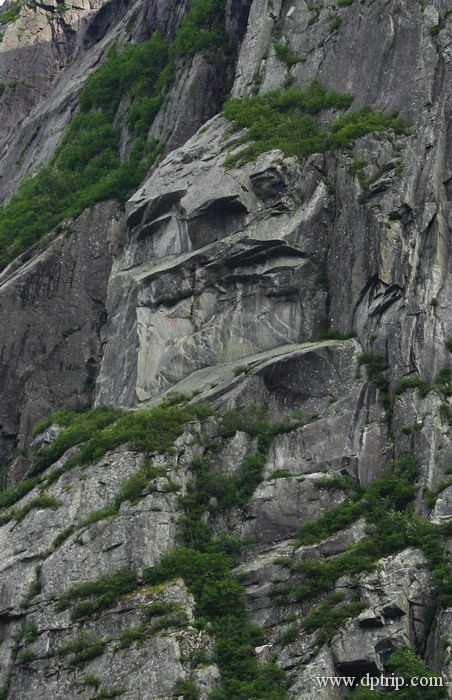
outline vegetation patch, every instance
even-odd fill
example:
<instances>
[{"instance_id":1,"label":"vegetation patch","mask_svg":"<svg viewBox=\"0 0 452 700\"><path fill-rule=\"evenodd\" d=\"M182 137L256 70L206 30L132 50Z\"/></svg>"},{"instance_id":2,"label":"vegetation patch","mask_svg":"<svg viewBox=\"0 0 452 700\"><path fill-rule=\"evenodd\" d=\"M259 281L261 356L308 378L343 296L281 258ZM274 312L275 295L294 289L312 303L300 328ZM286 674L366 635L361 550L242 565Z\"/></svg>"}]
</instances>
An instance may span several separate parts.
<instances>
[{"instance_id":1,"label":"vegetation patch","mask_svg":"<svg viewBox=\"0 0 452 700\"><path fill-rule=\"evenodd\" d=\"M385 373L388 368L388 365L385 359L378 351L371 349L358 355L358 364L366 367L368 378L371 383L379 390L381 403L385 411L388 424L390 425L392 417L392 404L390 399L389 386L389 381Z\"/></svg>"},{"instance_id":2,"label":"vegetation patch","mask_svg":"<svg viewBox=\"0 0 452 700\"><path fill-rule=\"evenodd\" d=\"M252 650L262 639L262 630L248 622L245 608L243 588L234 578L230 572L235 560L223 553L201 552L185 547L169 553L162 558L160 565L145 571L145 577L148 582L155 584L182 576L197 602L197 614L209 620L216 639L213 660L219 665L222 675L220 686L211 695L212 700L248 700L253 697L263 700L284 700L287 686L283 671L273 663L262 663L252 654Z\"/></svg>"},{"instance_id":3,"label":"vegetation patch","mask_svg":"<svg viewBox=\"0 0 452 700\"><path fill-rule=\"evenodd\" d=\"M34 477L25 479L17 484L14 488L8 488L0 491L0 508L4 509L13 505L34 488L39 482L39 477Z\"/></svg>"},{"instance_id":4,"label":"vegetation patch","mask_svg":"<svg viewBox=\"0 0 452 700\"><path fill-rule=\"evenodd\" d=\"M274 662L262 663L253 654L253 648L262 641L262 630L249 622L246 614L243 587L230 573L237 560L241 545L234 538L226 535L215 537L205 515L215 509L227 509L244 504L262 479L262 471L273 436L293 429L302 423L304 418L272 423L265 408L253 404L242 410L230 411L218 420L218 435L227 439L239 430L248 433L256 442L256 451L246 455L236 475L228 475L210 468L206 459L198 458L193 463L196 473L196 484L181 501L185 513L179 520L179 534L184 546L165 555L158 566L144 572L145 581L152 584L158 584L181 576L196 600L196 612L198 619L210 622L216 640L213 660L219 665L221 672L221 684L210 696L212 700L248 700L253 697L262 700L283 700L286 696L287 682L283 672Z\"/></svg>"},{"instance_id":5,"label":"vegetation patch","mask_svg":"<svg viewBox=\"0 0 452 700\"><path fill-rule=\"evenodd\" d=\"M36 655L34 651L30 649L26 649L19 653L18 660L19 664L26 665L27 665L36 659Z\"/></svg>"},{"instance_id":6,"label":"vegetation patch","mask_svg":"<svg viewBox=\"0 0 452 700\"><path fill-rule=\"evenodd\" d=\"M23 520L28 513L33 509L40 508L49 508L55 510L61 506L61 502L57 501L55 498L44 492L43 491L40 495L30 501L24 506L20 509L13 512L13 518L19 522Z\"/></svg>"},{"instance_id":7,"label":"vegetation patch","mask_svg":"<svg viewBox=\"0 0 452 700\"><path fill-rule=\"evenodd\" d=\"M293 642L297 639L299 633L296 627L293 625L287 628L277 636L276 642L284 646Z\"/></svg>"},{"instance_id":8,"label":"vegetation patch","mask_svg":"<svg viewBox=\"0 0 452 700\"><path fill-rule=\"evenodd\" d=\"M124 630L117 639L121 648L125 648L131 645L133 642L145 639L165 629L185 627L188 623L188 618L186 612L182 609L180 605L168 603L155 603L148 607L154 607L154 610L146 609L147 621L137 627Z\"/></svg>"},{"instance_id":9,"label":"vegetation patch","mask_svg":"<svg viewBox=\"0 0 452 700\"><path fill-rule=\"evenodd\" d=\"M315 643L319 645L323 644L333 637L343 624L349 619L356 616L365 609L365 605L359 601L348 602L343 600L343 594L335 592L328 599L313 607L304 619L303 624L304 629L309 633L316 632Z\"/></svg>"},{"instance_id":10,"label":"vegetation patch","mask_svg":"<svg viewBox=\"0 0 452 700\"><path fill-rule=\"evenodd\" d=\"M5 24L12 21L16 19L20 13L21 8L28 3L22 2L18 2L0 13L0 23Z\"/></svg>"},{"instance_id":11,"label":"vegetation patch","mask_svg":"<svg viewBox=\"0 0 452 700\"><path fill-rule=\"evenodd\" d=\"M79 619L86 616L103 610L113 606L123 595L130 593L138 588L139 584L136 574L130 571L121 571L114 574L108 575L91 582L87 581L73 586L60 597L57 603L57 610L65 610L72 606L71 619Z\"/></svg>"},{"instance_id":12,"label":"vegetation patch","mask_svg":"<svg viewBox=\"0 0 452 700\"><path fill-rule=\"evenodd\" d=\"M441 541L441 536L452 529L448 523L439 527L418 516L414 510L413 503L417 490L416 482L418 471L416 463L410 455L406 454L390 465L387 474L368 485L357 500L341 504L311 523L307 523L301 526L298 533L298 541L302 544L312 543L341 529L356 517L365 516L367 521L367 535L357 543L349 546L347 550L328 561L306 558L284 563L294 574L302 576L299 584L285 583L276 583L271 594L280 602L305 600L316 596L320 593L332 591L338 578L344 575L350 575L372 570L381 558L397 553L408 547L416 547L422 550L430 567L439 602L449 606L452 601L452 575Z\"/></svg>"},{"instance_id":13,"label":"vegetation patch","mask_svg":"<svg viewBox=\"0 0 452 700\"><path fill-rule=\"evenodd\" d=\"M278 59L285 64L288 69L301 62L305 62L305 58L296 54L292 48L289 43L282 43L276 42L274 45L275 54Z\"/></svg>"},{"instance_id":14,"label":"vegetation patch","mask_svg":"<svg viewBox=\"0 0 452 700\"><path fill-rule=\"evenodd\" d=\"M24 183L18 191L0 211L0 270L67 217L77 216L88 206L107 199L115 199L121 203L135 190L165 144L148 137L149 129L165 98L165 94L175 77L176 61L187 61L200 51L212 59L223 60L228 48L227 37L224 27L224 0L197 0L184 18L173 42L168 42L159 30L143 44L130 44L120 53L113 47L106 62L90 76L81 94L80 109L72 121L53 159L34 177ZM120 129L114 121L117 111L124 98L132 102L126 125L132 138L132 145L125 159L120 158ZM12 21L20 9L20 3L5 11L0 17L0 22Z\"/></svg>"},{"instance_id":15,"label":"vegetation patch","mask_svg":"<svg viewBox=\"0 0 452 700\"><path fill-rule=\"evenodd\" d=\"M446 697L446 685L440 675L433 673L425 663L412 648L402 647L392 653L385 664L385 669L393 675L404 679L405 683L403 687L381 691L360 687L350 696L355 700L439 700ZM436 681L430 686L411 685L411 679L429 678Z\"/></svg>"},{"instance_id":16,"label":"vegetation patch","mask_svg":"<svg viewBox=\"0 0 452 700\"><path fill-rule=\"evenodd\" d=\"M274 424L269 420L268 411L263 407L251 404L244 409L228 412L219 419L217 431L219 437L227 438L232 436L238 431L245 432L256 440L256 448L245 456L240 467L234 475L227 474L218 469L212 469L205 458L200 457L193 459L192 466L196 473L196 485L187 487L187 495L180 500L184 513L179 522L181 538L184 544L199 550L228 547L232 546L232 538L226 538L221 541L213 539L211 527L205 520L205 514L217 510L224 510L244 505L262 480L262 474L267 458L267 453L273 439L276 435L288 432L304 424L307 419L295 417Z\"/></svg>"},{"instance_id":17,"label":"vegetation patch","mask_svg":"<svg viewBox=\"0 0 452 700\"><path fill-rule=\"evenodd\" d=\"M78 665L89 661L103 654L105 647L109 640L110 639L97 638L88 633L84 633L74 640L71 641L64 645L60 646L57 650L58 655L63 656L70 656L69 661L71 665Z\"/></svg>"},{"instance_id":18,"label":"vegetation patch","mask_svg":"<svg viewBox=\"0 0 452 700\"><path fill-rule=\"evenodd\" d=\"M57 473L48 475L51 481L65 471L77 465L86 465L101 459L106 453L122 444L130 443L132 449L142 452L163 452L170 448L176 439L181 435L186 424L191 421L204 418L213 412L207 404L190 404L186 396L170 395L168 399L154 408L147 410L129 411L101 406L73 416L69 427L60 433L49 448L41 450L34 461L32 469L34 474L42 472L62 456L69 448L82 443L79 452L71 456Z\"/></svg>"},{"instance_id":19,"label":"vegetation patch","mask_svg":"<svg viewBox=\"0 0 452 700\"><path fill-rule=\"evenodd\" d=\"M444 397L448 397L452 395L452 365L444 365L435 378L435 386L443 393Z\"/></svg>"},{"instance_id":20,"label":"vegetation patch","mask_svg":"<svg viewBox=\"0 0 452 700\"><path fill-rule=\"evenodd\" d=\"M418 377L404 376L398 380L395 386L394 391L395 396L400 395L406 391L412 389L416 389L421 397L424 398L433 390L433 387L423 380Z\"/></svg>"},{"instance_id":21,"label":"vegetation patch","mask_svg":"<svg viewBox=\"0 0 452 700\"><path fill-rule=\"evenodd\" d=\"M238 153L229 155L224 164L229 167L255 160L260 154L273 149L281 149L286 156L295 156L301 160L313 153L350 146L354 140L372 131L393 132L397 134L407 134L407 126L396 113L384 114L365 107L349 113L331 122L327 130L321 127L316 118L322 110L334 108L344 109L350 106L354 96L327 90L317 81L313 81L307 90L303 91L295 85L258 95L242 98L231 98L223 107L223 115L232 122L231 129L235 131L246 128L247 130L239 142L247 145Z\"/></svg>"},{"instance_id":22,"label":"vegetation patch","mask_svg":"<svg viewBox=\"0 0 452 700\"><path fill-rule=\"evenodd\" d=\"M199 700L200 696L199 691L196 685L193 681L185 679L178 679L174 687L172 696L175 698L178 698L182 696L185 700Z\"/></svg>"}]
</instances>

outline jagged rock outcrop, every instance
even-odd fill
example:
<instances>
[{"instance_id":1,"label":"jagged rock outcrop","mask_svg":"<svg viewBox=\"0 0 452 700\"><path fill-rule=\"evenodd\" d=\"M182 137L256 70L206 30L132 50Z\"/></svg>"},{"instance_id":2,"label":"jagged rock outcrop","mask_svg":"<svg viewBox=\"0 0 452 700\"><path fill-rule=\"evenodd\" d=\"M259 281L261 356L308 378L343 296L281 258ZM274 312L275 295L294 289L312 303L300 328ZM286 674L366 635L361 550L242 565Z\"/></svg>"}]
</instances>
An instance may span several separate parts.
<instances>
[{"instance_id":1,"label":"jagged rock outcrop","mask_svg":"<svg viewBox=\"0 0 452 700\"><path fill-rule=\"evenodd\" d=\"M328 3L227 2L226 19L231 61L216 65L202 53L176 67L174 80L149 132L166 143L160 157L122 212L114 202L99 203L62 226L0 273L1 461L27 446L33 423L55 408L94 403L130 409L153 407L174 391L223 411L265 404L271 424L280 426L266 447L259 478L244 499L243 464L263 456L258 433L239 424L225 436L209 421L192 424L164 456L150 455L160 470L136 498L124 499L114 512L110 510L124 481L141 471L149 455L126 443L86 466L63 467L79 448L73 446L5 510L0 530L2 569L0 601L0 671L6 699L82 697L116 691L128 699L177 697L179 679L196 684L203 699L217 686L220 674L212 625L196 622L198 602L181 576L152 587L142 573L181 543L181 519L201 481L199 459L209 466L211 479L237 479L242 491L225 507L221 487L204 502L200 523L244 543L234 573L244 588L249 618L264 627L264 640L253 648L261 663L275 657L291 682L286 694L294 700L346 698L349 691L318 687L317 676L381 674L396 649L410 646L449 682L451 675L449 602L425 539L429 523L444 526L434 544L450 556L452 395L450 286L451 190L451 79L452 15L444 0ZM0 100L0 193L6 201L22 181L52 158L74 110L87 75L106 58L111 45L145 41L158 26L172 40L187 7L145 0L80 3L63 10L53 2L24 7L5 29L0 51L0 78L6 85ZM295 83L304 88L313 80L354 98L352 109L398 110L411 126L408 134L372 130L344 148L311 154L303 162L272 147L252 162L225 167L226 157L242 148L243 131L234 132L220 111L228 90L238 98ZM399 497L409 491L418 516L396 504L378 517L393 517L405 539L371 561L338 570L330 586L318 572L318 590L310 590L309 566L335 566L363 540L371 552L378 549L372 539L378 520L370 486L388 474L388 463L408 451L419 465L416 490L399 474ZM139 585L90 617L57 608L71 586L126 570L135 573ZM370 500L351 518L303 542L299 528L362 498ZM13 487L20 477L36 478L33 463L39 456L40 438L27 455L17 456L7 478ZM163 628L146 627L154 603L180 613ZM319 606L344 606L336 628L312 620ZM334 108L320 113L325 125L344 111ZM130 105L124 101L121 125L126 149L126 116ZM77 658L80 648L97 648L92 658ZM57 439L61 426L46 434L46 446Z\"/></svg>"}]
</instances>

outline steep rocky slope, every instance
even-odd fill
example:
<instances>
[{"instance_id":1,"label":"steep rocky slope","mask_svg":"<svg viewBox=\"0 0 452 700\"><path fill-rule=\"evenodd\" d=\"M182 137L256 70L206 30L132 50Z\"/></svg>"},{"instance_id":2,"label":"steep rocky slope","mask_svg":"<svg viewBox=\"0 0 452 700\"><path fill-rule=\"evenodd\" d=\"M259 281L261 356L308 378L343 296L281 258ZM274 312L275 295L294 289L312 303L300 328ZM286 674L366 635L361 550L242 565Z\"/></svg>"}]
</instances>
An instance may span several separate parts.
<instances>
[{"instance_id":1,"label":"steep rocky slope","mask_svg":"<svg viewBox=\"0 0 452 700\"><path fill-rule=\"evenodd\" d=\"M0 65L3 80L0 185L5 202L25 178L53 160L90 73L112 60L111 45L144 44L157 29L170 45L171 79L159 77L162 94L145 134L161 143L155 161L123 207L112 200L92 203L79 217L65 218L52 233L7 264L0 274L1 352L1 453L7 490L0 493L2 550L0 671L4 698L52 697L197 698L341 698L351 696L347 688L319 688L317 676L428 675L432 671L450 682L450 581L452 326L449 299L452 160L450 146L452 15L445 1L230 2L206 28L184 4L110 1L105 3L25 5L4 26ZM133 151L134 98L125 91L118 99L114 119L123 163ZM258 116L271 121L270 135L246 162L246 130ZM30 447L32 425L54 409L99 407L81 414L61 412L42 426ZM393 697L450 698L446 687L400 691ZM186 34L183 16L195 22L198 40ZM229 90L238 100L222 115L222 105ZM277 103L257 97L279 88ZM303 140L308 127L317 140L312 147ZM302 123L293 100L310 116ZM367 690L359 698L383 697ZM104 405L127 411L105 413Z\"/></svg>"}]
</instances>

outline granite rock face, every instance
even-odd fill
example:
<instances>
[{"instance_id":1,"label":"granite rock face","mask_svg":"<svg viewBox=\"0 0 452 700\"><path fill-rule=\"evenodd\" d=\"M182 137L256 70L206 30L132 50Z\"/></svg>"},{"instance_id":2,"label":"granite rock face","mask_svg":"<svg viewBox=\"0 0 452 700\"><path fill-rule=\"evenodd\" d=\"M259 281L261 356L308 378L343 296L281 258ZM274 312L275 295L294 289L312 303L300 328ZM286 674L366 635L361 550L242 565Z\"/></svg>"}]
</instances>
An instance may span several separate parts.
<instances>
[{"instance_id":1,"label":"granite rock face","mask_svg":"<svg viewBox=\"0 0 452 700\"><path fill-rule=\"evenodd\" d=\"M1 364L0 389L3 400L0 412L0 452L2 460L7 461L16 445L25 446L35 422L57 406L79 407L90 404L96 376L99 370L102 354L100 330L106 319L105 308L107 285L111 264L107 240L112 221L118 209L116 203L102 203L88 210L74 223L61 226L47 246L41 250L38 243L33 254L24 255L22 260L11 265L0 275L0 296L4 321L0 330Z\"/></svg>"},{"instance_id":2,"label":"granite rock face","mask_svg":"<svg viewBox=\"0 0 452 700\"><path fill-rule=\"evenodd\" d=\"M33 424L55 408L106 404L127 409L150 408L171 392L182 392L221 411L266 405L271 421L297 421L274 437L266 453L262 479L246 502L221 511L213 498L205 518L216 534L227 532L245 543L235 572L244 587L250 619L264 627L265 642L253 651L263 661L276 657L291 682L287 695L294 700L347 698L347 691L318 687L318 676L381 674L392 651L409 645L449 682L452 678L449 607L439 604L425 552L413 545L382 558L372 569L338 577L333 591L351 606L358 598L362 607L323 641L304 625L313 608L327 599L322 593L309 599L276 599L274 586L300 586L300 575L287 561L333 562L368 535L367 512L321 541L300 545L296 531L349 499L349 485L366 487L386 472L389 461L409 451L420 466L414 507L435 525L448 523L452 514L451 376L449 372L452 331L450 246L452 219L451 78L452 16L445 0L332 3L229 1L225 12L232 60L220 69L202 54L178 69L150 134L166 141L165 151L121 212L115 202L98 203L14 261L0 276L0 460L16 459L4 480L12 487L28 471L36 450L54 441L62 426L52 426L26 453ZM194 681L203 700L219 683L211 629L196 626L196 600L179 577L160 588L143 585L97 614L77 620L57 602L74 585L126 570L141 574L180 543L178 522L183 512L180 499L197 482L193 459L203 455L211 469L233 477L259 448L257 438L243 429L220 439L208 423L188 430L159 464L165 471L136 502L124 501L117 513L91 517L114 503L120 485L140 470L146 455L125 444L86 468L72 467L50 484L48 474L8 510L0 528L0 681L8 700L80 697L119 692L128 700L175 697L178 679ZM23 180L51 159L75 108L88 74L104 60L112 43L144 42L158 26L172 39L186 8L159 0L66 3L66 12L53 0L21 7L18 17L1 28L0 79L6 86L0 99L0 195L5 202ZM243 132L232 133L220 110L228 91L240 98L293 83L305 88L312 79L355 97L352 106L399 112L412 128L403 137L376 131L358 138L350 148L313 154L302 162L272 149L242 167L225 168L225 157L239 147ZM175 604L181 615L168 626L123 645L121 634L141 628L153 603ZM67 649L81 638L102 648L96 657L76 663ZM362 354L370 350L384 358L387 383L367 372ZM288 46L297 58L289 67L278 56L277 43ZM78 448L71 448L53 467L61 467ZM43 488L51 498L47 507L39 506ZM340 114L334 110L321 116L327 122ZM444 535L443 545L450 556L451 539Z\"/></svg>"}]
</instances>

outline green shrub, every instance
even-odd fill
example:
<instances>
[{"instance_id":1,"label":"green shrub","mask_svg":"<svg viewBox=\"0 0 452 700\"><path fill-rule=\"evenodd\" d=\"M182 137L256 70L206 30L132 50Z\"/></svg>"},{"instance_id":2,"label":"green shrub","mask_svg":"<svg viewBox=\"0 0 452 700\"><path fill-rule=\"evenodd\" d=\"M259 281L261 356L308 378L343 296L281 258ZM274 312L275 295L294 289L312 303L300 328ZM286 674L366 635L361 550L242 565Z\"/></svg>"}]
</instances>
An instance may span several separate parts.
<instances>
[{"instance_id":1,"label":"green shrub","mask_svg":"<svg viewBox=\"0 0 452 700\"><path fill-rule=\"evenodd\" d=\"M170 55L173 60L177 57L190 58L199 53L203 53L212 61L218 53L227 55L229 51L229 40L224 25L225 0L197 0L188 14L184 17L174 42L170 49Z\"/></svg>"},{"instance_id":2,"label":"green shrub","mask_svg":"<svg viewBox=\"0 0 452 700\"><path fill-rule=\"evenodd\" d=\"M163 615L154 617L151 621L149 625L150 632L153 633L169 628L174 627L180 628L186 626L188 622L188 618L186 612L180 609L176 609Z\"/></svg>"},{"instance_id":3,"label":"green shrub","mask_svg":"<svg viewBox=\"0 0 452 700\"><path fill-rule=\"evenodd\" d=\"M40 452L33 463L33 474L42 472L57 460L71 447L83 443L79 452L70 457L60 473L77 465L85 465L99 460L109 451L125 443L130 443L132 448L143 452L158 451L163 452L172 446L173 442L183 431L185 424L190 421L207 417L213 411L205 404L189 404L185 397L184 403L175 405L164 402L150 410L128 411L100 406L80 414L76 414L68 428L60 433L49 448Z\"/></svg>"},{"instance_id":4,"label":"green shrub","mask_svg":"<svg viewBox=\"0 0 452 700\"><path fill-rule=\"evenodd\" d=\"M146 635L146 631L144 626L140 626L136 628L132 628L125 630L119 635L118 639L120 648L126 648L136 641L142 640Z\"/></svg>"},{"instance_id":5,"label":"green shrub","mask_svg":"<svg viewBox=\"0 0 452 700\"><path fill-rule=\"evenodd\" d=\"M294 626L290 626L285 630L278 635L276 639L276 643L283 645L289 644L293 642L297 639L298 635L298 629Z\"/></svg>"},{"instance_id":6,"label":"green shrub","mask_svg":"<svg viewBox=\"0 0 452 700\"><path fill-rule=\"evenodd\" d=\"M0 23L5 24L16 19L18 16L22 7L27 3L23 2L17 2L17 3L0 13Z\"/></svg>"},{"instance_id":7,"label":"green shrub","mask_svg":"<svg viewBox=\"0 0 452 700\"><path fill-rule=\"evenodd\" d=\"M435 378L435 384L443 393L445 397L452 396L452 367L449 365L444 365Z\"/></svg>"},{"instance_id":8,"label":"green shrub","mask_svg":"<svg viewBox=\"0 0 452 700\"><path fill-rule=\"evenodd\" d=\"M32 643L33 642L37 639L38 635L38 629L37 624L33 621L31 621L27 623L23 640L28 643Z\"/></svg>"},{"instance_id":9,"label":"green shrub","mask_svg":"<svg viewBox=\"0 0 452 700\"><path fill-rule=\"evenodd\" d=\"M177 680L173 690L172 696L175 698L182 696L186 700L199 700L200 696L199 691L196 685L193 681L181 678Z\"/></svg>"},{"instance_id":10,"label":"green shrub","mask_svg":"<svg viewBox=\"0 0 452 700\"><path fill-rule=\"evenodd\" d=\"M31 435L35 436L47 430L52 424L56 424L68 427L72 424L77 412L73 410L59 409L34 425Z\"/></svg>"},{"instance_id":11,"label":"green shrub","mask_svg":"<svg viewBox=\"0 0 452 700\"><path fill-rule=\"evenodd\" d=\"M289 68L290 68L298 63L303 62L307 60L302 57L297 55L289 44L278 43L274 43L274 48L276 57L281 61Z\"/></svg>"},{"instance_id":12,"label":"green shrub","mask_svg":"<svg viewBox=\"0 0 452 700\"><path fill-rule=\"evenodd\" d=\"M432 672L414 650L406 647L400 647L393 652L385 664L385 670L389 672L394 676L403 678L406 682L402 687L381 691L374 691L364 687L359 687L352 695L353 700L438 700L447 697L446 686L441 676ZM412 678L436 678L438 685L427 686L413 685L409 682Z\"/></svg>"},{"instance_id":13,"label":"green shrub","mask_svg":"<svg viewBox=\"0 0 452 700\"><path fill-rule=\"evenodd\" d=\"M62 544L66 539L76 531L76 526L74 525L70 525L64 529L58 534L53 543L53 547L55 548Z\"/></svg>"},{"instance_id":14,"label":"green shrub","mask_svg":"<svg viewBox=\"0 0 452 700\"><path fill-rule=\"evenodd\" d=\"M114 505L110 505L98 510L93 512L77 526L76 525L70 526L74 529L67 534L68 537L74 530L89 526L99 521L107 518L112 517L118 514L118 508ZM62 537L62 534L58 537Z\"/></svg>"},{"instance_id":15,"label":"green shrub","mask_svg":"<svg viewBox=\"0 0 452 700\"><path fill-rule=\"evenodd\" d=\"M329 12L328 15L329 23L331 32L338 30L342 23L342 17L338 14L333 12Z\"/></svg>"},{"instance_id":16,"label":"green shrub","mask_svg":"<svg viewBox=\"0 0 452 700\"><path fill-rule=\"evenodd\" d=\"M242 365L235 367L233 375L238 376L242 374L248 374L251 370L252 368L246 365Z\"/></svg>"},{"instance_id":17,"label":"green shrub","mask_svg":"<svg viewBox=\"0 0 452 700\"><path fill-rule=\"evenodd\" d=\"M31 478L27 478L17 484L14 488L10 488L0 491L0 508L6 508L13 505L35 487L39 481L39 477L35 477Z\"/></svg>"},{"instance_id":18,"label":"green shrub","mask_svg":"<svg viewBox=\"0 0 452 700\"><path fill-rule=\"evenodd\" d=\"M84 598L94 598L94 600L85 600L77 604L72 611L73 619L77 619L94 613L110 607L115 604L120 597L135 590L139 586L135 572L129 571L121 571L114 574L104 576L94 581L89 581L80 583L73 586L60 597L57 603L57 610L64 610L71 606L74 601Z\"/></svg>"},{"instance_id":19,"label":"green shrub","mask_svg":"<svg viewBox=\"0 0 452 700\"><path fill-rule=\"evenodd\" d=\"M297 532L297 541L302 545L312 544L320 541L343 529L354 522L363 515L363 505L361 501L353 501L349 500L337 505L315 520L300 525Z\"/></svg>"},{"instance_id":20,"label":"green shrub","mask_svg":"<svg viewBox=\"0 0 452 700\"><path fill-rule=\"evenodd\" d=\"M242 144L252 141L237 154L228 156L225 163L227 167L254 160L262 153L277 148L281 149L286 156L295 156L301 160L316 152L322 152L328 149L348 147L356 138L375 130L388 132L407 133L407 126L393 114L388 115L374 112L368 108L362 108L337 119L331 123L328 130L322 129L315 118L322 110L334 107L339 108L348 108L353 100L352 96L326 90L318 81L313 81L307 90L303 92L295 85L254 96L242 98L231 98L223 108L223 115L231 120L233 131L246 128L247 132L241 139Z\"/></svg>"},{"instance_id":21,"label":"green shrub","mask_svg":"<svg viewBox=\"0 0 452 700\"><path fill-rule=\"evenodd\" d=\"M88 633L84 633L74 640L58 648L57 651L58 655L63 656L71 655L69 661L71 665L78 665L89 661L103 654L105 647L109 640L107 639L96 638Z\"/></svg>"},{"instance_id":22,"label":"green shrub","mask_svg":"<svg viewBox=\"0 0 452 700\"><path fill-rule=\"evenodd\" d=\"M40 450L33 463L33 470L35 474L41 472L56 461L70 448L87 440L93 435L107 427L124 413L119 409L100 406L82 413L73 413L71 417L66 420L69 424L65 430L61 431L49 448Z\"/></svg>"},{"instance_id":23,"label":"green shrub","mask_svg":"<svg viewBox=\"0 0 452 700\"><path fill-rule=\"evenodd\" d=\"M26 649L21 652L20 653L18 657L18 662L21 664L26 665L30 663L36 659L36 655L34 651L30 649Z\"/></svg>"},{"instance_id":24,"label":"green shrub","mask_svg":"<svg viewBox=\"0 0 452 700\"><path fill-rule=\"evenodd\" d=\"M341 626L349 619L358 615L365 608L364 604L358 601L352 602L344 602L336 600L332 595L329 600L323 602L313 607L304 619L303 624L304 629L309 633L317 631L316 640L316 644L323 644L334 636Z\"/></svg>"},{"instance_id":25,"label":"green shrub","mask_svg":"<svg viewBox=\"0 0 452 700\"><path fill-rule=\"evenodd\" d=\"M354 1L355 0L336 0L336 4L340 7L347 6L351 5Z\"/></svg>"},{"instance_id":26,"label":"green shrub","mask_svg":"<svg viewBox=\"0 0 452 700\"><path fill-rule=\"evenodd\" d=\"M398 380L395 386L394 391L395 395L399 395L406 391L410 389L417 389L421 397L425 398L432 390L432 387L426 382L418 377L404 376Z\"/></svg>"},{"instance_id":27,"label":"green shrub","mask_svg":"<svg viewBox=\"0 0 452 700\"><path fill-rule=\"evenodd\" d=\"M83 680L83 685L93 687L96 689L98 688L101 682L99 678L96 675L92 673L85 676Z\"/></svg>"},{"instance_id":28,"label":"green shrub","mask_svg":"<svg viewBox=\"0 0 452 700\"><path fill-rule=\"evenodd\" d=\"M13 517L20 523L32 509L39 508L50 508L54 510L60 507L61 503L51 496L43 492L37 497L28 502L28 503L19 510L15 511Z\"/></svg>"}]
</instances>

